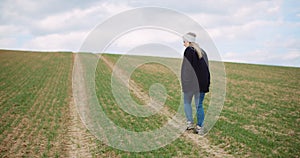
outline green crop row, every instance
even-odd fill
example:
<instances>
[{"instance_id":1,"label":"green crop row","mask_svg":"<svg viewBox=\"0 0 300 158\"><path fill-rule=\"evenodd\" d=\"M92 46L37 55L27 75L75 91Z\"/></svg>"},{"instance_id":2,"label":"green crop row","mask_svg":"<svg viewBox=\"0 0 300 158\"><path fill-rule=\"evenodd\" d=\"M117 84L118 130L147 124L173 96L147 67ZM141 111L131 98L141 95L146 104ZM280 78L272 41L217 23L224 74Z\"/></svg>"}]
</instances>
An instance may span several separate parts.
<instances>
[{"instance_id":1,"label":"green crop row","mask_svg":"<svg viewBox=\"0 0 300 158\"><path fill-rule=\"evenodd\" d=\"M214 127L207 136L212 143L223 148L229 153L236 156L281 157L294 157L298 155L300 150L299 127L299 110L297 110L299 105L299 90L300 84L298 81L300 74L299 68L294 68L270 66L242 64L225 63L227 80L227 85L226 98L220 118ZM156 83L160 83L165 86L167 92L170 96L164 104L172 110L176 110L181 96L179 81L172 71L162 64L152 63L147 63L136 67L130 78L148 93L151 86ZM122 58L116 55L105 56L115 62ZM130 65L138 60L138 58L132 57L135 60L122 67L125 71ZM209 102L210 92L204 101L205 111ZM168 60L179 60L166 58L164 62L173 62Z\"/></svg>"},{"instance_id":2,"label":"green crop row","mask_svg":"<svg viewBox=\"0 0 300 158\"><path fill-rule=\"evenodd\" d=\"M69 108L72 84L72 70L73 62L72 53L48 53L28 52L0 51L0 157L68 157L68 128L70 121ZM221 115L215 125L206 137L210 143L237 157L299 157L300 146L299 107L300 69L296 68L256 65L229 63L225 63L226 73L226 97ZM166 65L174 65L176 71L180 71L181 59L156 58L154 63L154 58L147 58L151 62L146 62L137 66L133 64L147 59L144 57L132 57L128 58L123 55L102 55L113 64L123 60L128 60L126 64L116 65L126 73L130 73L130 78L140 88L146 97L150 96L151 88L158 83L164 87L167 97L164 106L170 114L175 114L182 101L182 93L178 76ZM118 127L131 131L137 132L152 131L158 129L168 121L169 116L157 113L148 117L140 117L129 114L118 103L112 91L112 70L100 59L95 73L96 93L101 107L108 118ZM206 157L217 156L198 146L182 136L165 146L156 150L145 152L132 152L119 150L109 146L99 140L93 140L97 145L91 154L95 157L200 157ZM131 99L142 107L145 102L131 90L130 95ZM211 94L208 93L204 103L205 110L207 110ZM161 89L153 92L158 96L165 94ZM123 84L117 81L114 86Z\"/></svg>"},{"instance_id":3,"label":"green crop row","mask_svg":"<svg viewBox=\"0 0 300 158\"><path fill-rule=\"evenodd\" d=\"M56 157L65 155L63 150L64 146L63 138L67 130L65 127L68 110L71 73L72 67L72 53L61 53L7 52L0 52L0 58L1 62L0 71L0 92L1 100L0 113L1 117L0 126L0 157L31 156L36 156L40 157L45 156Z\"/></svg>"},{"instance_id":4,"label":"green crop row","mask_svg":"<svg viewBox=\"0 0 300 158\"><path fill-rule=\"evenodd\" d=\"M300 83L297 81L300 76L299 68L269 66L245 64L226 63L227 87L227 91L226 100L219 120L211 132L209 136L215 144L221 144L229 152L235 155L255 157L295 157L299 156L300 147L299 126L299 89Z\"/></svg>"},{"instance_id":5,"label":"green crop row","mask_svg":"<svg viewBox=\"0 0 300 158\"><path fill-rule=\"evenodd\" d=\"M157 114L147 117L138 117L127 113L123 111L116 101L112 93L111 86L111 76L112 70L110 70L104 62L99 61L96 73L96 90L99 102L102 107L108 118L112 121L118 126L127 130L138 132L147 131L151 131L160 128L164 124L167 119L167 116ZM188 141L185 139L180 137L173 142L159 149L153 151L145 152L128 152L117 150L113 150L116 155L123 157L181 157L185 157L189 156L193 157L197 157L200 155L210 155L206 151L202 149L196 148L193 143ZM110 60L111 56L104 56ZM166 101L172 106L171 101ZM176 105L178 106L178 99L177 97ZM147 88L143 91L147 93ZM112 56L115 58L117 56ZM135 71L133 75L136 73ZM151 80L148 81L152 82ZM177 96L180 97L180 95Z\"/></svg>"}]
</instances>

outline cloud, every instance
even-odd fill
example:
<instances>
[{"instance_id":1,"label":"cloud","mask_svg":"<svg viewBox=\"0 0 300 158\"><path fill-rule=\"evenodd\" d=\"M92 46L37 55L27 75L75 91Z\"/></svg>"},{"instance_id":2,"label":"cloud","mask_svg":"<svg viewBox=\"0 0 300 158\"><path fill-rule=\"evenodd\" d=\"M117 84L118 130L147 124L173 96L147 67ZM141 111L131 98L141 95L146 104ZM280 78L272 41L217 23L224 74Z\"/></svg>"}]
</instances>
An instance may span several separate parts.
<instances>
[{"instance_id":1,"label":"cloud","mask_svg":"<svg viewBox=\"0 0 300 158\"><path fill-rule=\"evenodd\" d=\"M43 19L49 15L56 14L69 11L75 8L81 9L86 8L92 5L97 1L93 0L87 0L83 1L79 0L66 1L56 0L45 0L41 1L27 0L2 0L0 4L1 14L0 13L1 23L20 22L20 20L28 19L37 20Z\"/></svg>"},{"instance_id":2,"label":"cloud","mask_svg":"<svg viewBox=\"0 0 300 158\"><path fill-rule=\"evenodd\" d=\"M170 32L168 32L164 30L160 30L156 28L140 28L142 29L133 30L124 34L113 42L112 46L111 44L112 49L118 50L121 51L127 51L136 47L147 44L152 43L159 43L163 45L168 45L170 46L175 43L182 43L182 38Z\"/></svg>"},{"instance_id":3,"label":"cloud","mask_svg":"<svg viewBox=\"0 0 300 158\"><path fill-rule=\"evenodd\" d=\"M15 48L15 43L17 42L15 38L9 37L5 38L3 38L1 39L0 37L0 45L1 43L0 48L12 48L17 49L19 48Z\"/></svg>"},{"instance_id":4,"label":"cloud","mask_svg":"<svg viewBox=\"0 0 300 158\"><path fill-rule=\"evenodd\" d=\"M222 57L224 61L234 62L245 63L259 63L268 60L268 58L274 58L274 54L273 57L270 52L261 50L254 50L256 51L246 52L247 53L231 52L225 53Z\"/></svg>"},{"instance_id":5,"label":"cloud","mask_svg":"<svg viewBox=\"0 0 300 158\"><path fill-rule=\"evenodd\" d=\"M77 51L85 37L99 24L116 14L136 7L155 6L169 8L173 10L178 11L192 18L200 24L206 30L213 40L222 57L228 60L268 64L285 63L289 61L300 68L300 64L292 58L299 59L300 31L299 5L287 1L277 0L270 1L266 0L260 1L247 0L243 1L236 0L204 1L191 0L186 3L179 1L167 0L163 1L157 0L150 1L138 0L131 0L125 1L117 0L107 1L89 0L85 1L77 0L68 1L52 0L37 1L29 0L3 0L0 4L0 48L13 49L58 50L68 50ZM116 50L128 50L148 42L153 43L153 41L167 45L178 50L182 49L181 41L174 35L167 35L167 32L154 32L144 30L144 32L134 31L119 38L111 47ZM169 21L163 21L169 25L173 24L176 20L172 20L173 16ZM120 22L129 23L135 20L134 15L130 20ZM119 26L113 26L108 30ZM255 57L261 57L256 60ZM200 33L198 38L201 39Z\"/></svg>"},{"instance_id":6,"label":"cloud","mask_svg":"<svg viewBox=\"0 0 300 158\"><path fill-rule=\"evenodd\" d=\"M300 49L296 50L290 50L287 54L283 56L283 59L287 61L292 60L297 60L299 64L300 62Z\"/></svg>"},{"instance_id":7,"label":"cloud","mask_svg":"<svg viewBox=\"0 0 300 158\"><path fill-rule=\"evenodd\" d=\"M98 11L102 8L98 7L90 7L92 8L82 9L75 9L57 14L50 15L45 18L41 20L36 22L34 26L37 29L41 32L47 33L62 32L70 30L87 29L85 28L91 27L91 24L95 25L95 23L97 20L97 15L103 15Z\"/></svg>"},{"instance_id":8,"label":"cloud","mask_svg":"<svg viewBox=\"0 0 300 158\"><path fill-rule=\"evenodd\" d=\"M130 9L130 7L125 4L120 3L116 4L112 4L104 2L105 3L96 3L93 5L89 7L85 8L74 8L58 14L52 14L41 20L36 22L35 27L42 32L52 33L57 32L61 32L70 30L74 31L75 30L91 29L96 25L100 23L105 19L117 13Z\"/></svg>"},{"instance_id":9,"label":"cloud","mask_svg":"<svg viewBox=\"0 0 300 158\"><path fill-rule=\"evenodd\" d=\"M28 31L22 27L10 24L8 25L0 25L0 48L13 49L20 49L19 43L23 42L22 41L20 38L21 35L24 35L25 38L28 34Z\"/></svg>"},{"instance_id":10,"label":"cloud","mask_svg":"<svg viewBox=\"0 0 300 158\"><path fill-rule=\"evenodd\" d=\"M70 51L71 49L69 48L73 48L72 50L74 51L78 50L87 32L80 32L76 31L78 32L74 32L62 34L51 34L43 36L39 36L32 39L27 42L23 45L23 48L31 50L47 50L52 51L50 50L58 51L62 50L64 51L68 50Z\"/></svg>"},{"instance_id":11,"label":"cloud","mask_svg":"<svg viewBox=\"0 0 300 158\"><path fill-rule=\"evenodd\" d=\"M229 52L222 55L223 61L232 62L245 63L262 64L273 65L290 66L295 67L299 67L300 63L300 50L290 50L285 53L278 52L266 50L256 50L254 51L250 51L245 53L233 52Z\"/></svg>"},{"instance_id":12,"label":"cloud","mask_svg":"<svg viewBox=\"0 0 300 158\"><path fill-rule=\"evenodd\" d=\"M17 49L52 50L68 50L77 51L81 43L89 32L98 24L102 22L107 18L119 12L130 9L130 7L123 3L91 2L87 5L70 5L69 2L64 2L56 0L48 1L37 1L37 2L28 0L20 1L16 1L14 5L10 5L13 1L7 0L1 4L0 8L5 8L1 11L0 18L4 20L4 22L0 23L0 31L1 35L0 40L1 41L0 48ZM67 6L64 10L62 6Z\"/></svg>"},{"instance_id":13,"label":"cloud","mask_svg":"<svg viewBox=\"0 0 300 158\"><path fill-rule=\"evenodd\" d=\"M236 40L243 40L247 41L252 40L260 40L259 38L263 39L265 37L263 36L268 37L270 32L271 34L272 32L280 27L279 22L275 21L259 20L255 20L242 24L239 25L221 26L217 28L213 28L207 29L207 30L214 39L223 41L225 40L229 41Z\"/></svg>"},{"instance_id":14,"label":"cloud","mask_svg":"<svg viewBox=\"0 0 300 158\"><path fill-rule=\"evenodd\" d=\"M208 33L215 39L230 40L251 39L255 39L257 34L264 32L265 29L269 29L278 26L281 17L280 16L280 1L231 1L228 3L223 2L218 2L218 6L219 10L224 10L217 12L196 12L189 15L198 22L202 26L207 29ZM209 6L213 4L207 5Z\"/></svg>"},{"instance_id":15,"label":"cloud","mask_svg":"<svg viewBox=\"0 0 300 158\"><path fill-rule=\"evenodd\" d=\"M232 42L226 42L226 44L222 45L222 57L224 61L261 64L290 66L299 67L300 65L300 39L296 37L290 36L280 32L278 29L277 31L273 36L268 33L263 33L251 32L255 38L253 40L246 40L246 38L242 38L239 40L232 40ZM265 31L268 32L268 30Z\"/></svg>"},{"instance_id":16,"label":"cloud","mask_svg":"<svg viewBox=\"0 0 300 158\"><path fill-rule=\"evenodd\" d=\"M280 48L285 49L290 49L294 50L296 49L300 50L300 40L299 38L291 37L287 38L288 36L279 35L277 36L272 39L267 40L264 45L265 45L266 48L275 50Z\"/></svg>"},{"instance_id":17,"label":"cloud","mask_svg":"<svg viewBox=\"0 0 300 158\"><path fill-rule=\"evenodd\" d=\"M8 25L0 25L0 33L2 37L5 36L9 36L13 37L11 36L17 36L13 34L17 32L20 33L26 33L26 30L19 26L14 25L10 24Z\"/></svg>"}]
</instances>

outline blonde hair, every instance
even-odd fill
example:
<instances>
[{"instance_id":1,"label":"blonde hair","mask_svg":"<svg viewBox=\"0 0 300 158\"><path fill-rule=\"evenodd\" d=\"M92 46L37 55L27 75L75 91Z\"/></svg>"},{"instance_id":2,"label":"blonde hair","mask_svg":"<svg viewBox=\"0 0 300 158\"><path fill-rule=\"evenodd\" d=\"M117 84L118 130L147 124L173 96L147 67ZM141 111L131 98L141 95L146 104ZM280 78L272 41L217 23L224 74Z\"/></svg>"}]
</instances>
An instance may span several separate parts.
<instances>
[{"instance_id":1,"label":"blonde hair","mask_svg":"<svg viewBox=\"0 0 300 158\"><path fill-rule=\"evenodd\" d=\"M201 59L203 57L202 50L197 43L193 42L189 42L189 46L190 46L195 49L198 55L199 59ZM196 38L196 34L191 32L187 33L187 35L194 36L192 37Z\"/></svg>"}]
</instances>

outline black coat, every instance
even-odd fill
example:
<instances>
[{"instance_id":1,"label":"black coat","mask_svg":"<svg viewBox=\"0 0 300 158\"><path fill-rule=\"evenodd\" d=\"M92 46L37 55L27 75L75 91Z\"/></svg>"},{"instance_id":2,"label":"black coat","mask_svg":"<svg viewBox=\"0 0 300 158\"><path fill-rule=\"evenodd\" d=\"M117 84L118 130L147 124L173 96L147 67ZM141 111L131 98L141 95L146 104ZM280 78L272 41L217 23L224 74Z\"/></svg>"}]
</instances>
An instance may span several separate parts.
<instances>
[{"instance_id":1,"label":"black coat","mask_svg":"<svg viewBox=\"0 0 300 158\"><path fill-rule=\"evenodd\" d=\"M200 60L195 49L191 47L187 47L184 52L184 58L182 63L181 74L181 78L182 88L183 92L192 92L190 91L197 92L202 92L206 93L209 92L210 80L210 75L207 56L204 50L202 50L202 54L203 56Z\"/></svg>"}]
</instances>

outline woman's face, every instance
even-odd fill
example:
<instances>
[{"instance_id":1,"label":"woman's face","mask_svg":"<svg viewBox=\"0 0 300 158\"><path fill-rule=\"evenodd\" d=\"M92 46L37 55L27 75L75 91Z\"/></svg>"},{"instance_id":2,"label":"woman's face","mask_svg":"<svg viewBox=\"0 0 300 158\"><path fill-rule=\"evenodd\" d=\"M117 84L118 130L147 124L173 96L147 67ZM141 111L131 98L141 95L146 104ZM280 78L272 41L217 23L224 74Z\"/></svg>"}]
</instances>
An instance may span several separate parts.
<instances>
[{"instance_id":1,"label":"woman's face","mask_svg":"<svg viewBox=\"0 0 300 158\"><path fill-rule=\"evenodd\" d=\"M187 41L183 41L185 47L188 47L189 46L189 42Z\"/></svg>"}]
</instances>

